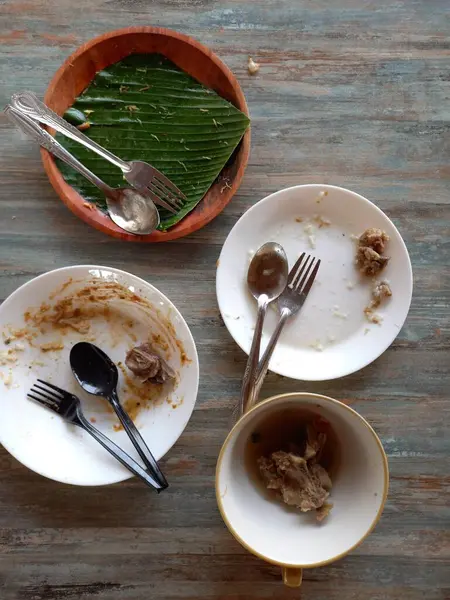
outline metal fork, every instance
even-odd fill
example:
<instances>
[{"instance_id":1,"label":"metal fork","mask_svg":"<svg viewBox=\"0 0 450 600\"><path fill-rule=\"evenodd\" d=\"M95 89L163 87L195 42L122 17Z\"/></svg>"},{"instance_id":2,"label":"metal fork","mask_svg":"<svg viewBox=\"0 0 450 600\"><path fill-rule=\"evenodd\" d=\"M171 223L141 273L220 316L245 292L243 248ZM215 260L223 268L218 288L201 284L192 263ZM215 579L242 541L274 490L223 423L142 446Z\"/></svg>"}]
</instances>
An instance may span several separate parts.
<instances>
[{"instance_id":1,"label":"metal fork","mask_svg":"<svg viewBox=\"0 0 450 600\"><path fill-rule=\"evenodd\" d=\"M265 351L258 364L258 369L256 377L256 381L248 405L249 408L254 405L257 400L263 382L268 370L270 360L281 333L288 319L298 313L302 307L308 295L313 284L320 266L321 261L303 252L290 271L286 288L276 301L276 305L280 315L278 323L269 341Z\"/></svg>"},{"instance_id":2,"label":"metal fork","mask_svg":"<svg viewBox=\"0 0 450 600\"><path fill-rule=\"evenodd\" d=\"M27 396L29 398L57 413L66 421L83 429L91 435L111 454L124 466L134 474L144 481L149 486L155 489L159 492L167 486L163 486L132 458L123 450L97 429L91 425L82 412L80 400L77 396L66 391L48 382L38 379L37 381L42 385L34 384Z\"/></svg>"},{"instance_id":3,"label":"metal fork","mask_svg":"<svg viewBox=\"0 0 450 600\"><path fill-rule=\"evenodd\" d=\"M154 202L172 212L180 209L186 200L185 196L177 186L158 170L147 163L142 161L124 161L95 142L50 109L31 92L18 92L11 97L11 103L13 107L24 113L34 120L51 127L62 134L81 144L121 169L124 174L126 180L138 190L149 194Z\"/></svg>"}]
</instances>

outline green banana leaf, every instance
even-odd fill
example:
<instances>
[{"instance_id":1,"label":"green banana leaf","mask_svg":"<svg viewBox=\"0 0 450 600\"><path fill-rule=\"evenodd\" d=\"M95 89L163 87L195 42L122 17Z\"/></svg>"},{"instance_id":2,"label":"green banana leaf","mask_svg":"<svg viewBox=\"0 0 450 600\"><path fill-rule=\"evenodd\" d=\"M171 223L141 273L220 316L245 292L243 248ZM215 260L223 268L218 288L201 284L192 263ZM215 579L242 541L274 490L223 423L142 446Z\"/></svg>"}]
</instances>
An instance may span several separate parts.
<instances>
[{"instance_id":1,"label":"green banana leaf","mask_svg":"<svg viewBox=\"0 0 450 600\"><path fill-rule=\"evenodd\" d=\"M217 94L194 79L161 54L137 54L130 56L98 73L94 79L65 114L65 118L82 129L86 135L125 160L142 160L148 162L169 177L186 195L187 201L175 216L161 208L161 230L166 230L177 223L197 205L222 170L239 143L249 124L247 116ZM126 185L121 171L95 154L68 138L57 133L57 140L91 170L113 187L122 187ZM84 199L107 211L103 194L63 162L58 161L59 168L66 182L77 190Z\"/></svg>"}]
</instances>

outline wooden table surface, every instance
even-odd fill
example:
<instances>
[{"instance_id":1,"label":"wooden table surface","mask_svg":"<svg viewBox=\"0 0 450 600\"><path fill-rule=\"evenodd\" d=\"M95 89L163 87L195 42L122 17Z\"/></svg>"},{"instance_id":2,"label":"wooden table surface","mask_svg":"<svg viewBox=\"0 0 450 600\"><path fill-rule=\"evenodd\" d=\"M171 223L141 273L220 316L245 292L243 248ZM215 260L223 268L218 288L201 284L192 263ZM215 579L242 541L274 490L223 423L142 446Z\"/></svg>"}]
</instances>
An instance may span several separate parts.
<instances>
[{"instance_id":1,"label":"wooden table surface","mask_svg":"<svg viewBox=\"0 0 450 600\"><path fill-rule=\"evenodd\" d=\"M62 485L34 474L0 449L0 600L193 600L295 598L301 593L282 587L279 570L246 553L230 536L217 511L214 492L214 470L218 452L226 434L231 407L238 394L245 358L221 323L215 296L215 266L223 241L240 215L259 199L280 188L308 182L323 182L346 186L370 198L393 219L406 241L414 267L415 291L409 318L393 346L371 366L342 380L308 385L269 375L264 394L305 390L320 392L348 402L374 425L385 446L391 470L390 494L384 513L374 533L354 553L330 566L306 571L301 597L328 600L372 599L441 600L450 596L449 324L450 32L448 0L234 0L76 0L3 0L0 4L1 105L16 91L28 88L42 95L53 73L71 51L97 34L119 27L148 24L170 27L188 33L211 47L235 72L247 97L253 122L251 159L241 189L223 214L201 231L174 243L145 246L121 243L96 232L77 219L60 203L44 174L37 148L23 140L2 118L0 125L0 299L36 275L67 264L96 263L125 269L151 282L172 299L189 323L200 356L201 378L196 410L184 434L163 462L172 487L160 498L133 480L106 488L81 488ZM246 69L248 54L262 65L258 76L250 77Z\"/></svg>"}]
</instances>

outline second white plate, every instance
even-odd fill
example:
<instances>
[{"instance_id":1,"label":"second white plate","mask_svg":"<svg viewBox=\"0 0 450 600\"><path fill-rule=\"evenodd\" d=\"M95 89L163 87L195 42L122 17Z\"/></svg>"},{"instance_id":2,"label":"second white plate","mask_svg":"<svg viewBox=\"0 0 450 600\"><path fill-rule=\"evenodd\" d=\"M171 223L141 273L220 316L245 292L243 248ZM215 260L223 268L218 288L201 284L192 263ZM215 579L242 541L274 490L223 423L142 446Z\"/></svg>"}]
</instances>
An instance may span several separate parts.
<instances>
[{"instance_id":1,"label":"second white plate","mask_svg":"<svg viewBox=\"0 0 450 600\"><path fill-rule=\"evenodd\" d=\"M408 252L400 234L390 219L377 207L364 197L343 188L327 185L303 185L282 190L263 199L245 213L236 224L226 239L219 260L216 284L218 303L226 327L239 346L248 354L251 344L256 316L256 303L248 291L246 283L247 269L253 253L265 242L277 241L285 248L291 267L303 251L322 259L318 275L304 306L298 315L287 323L270 362L270 370L284 376L301 380L326 380L348 375L371 363L389 347L399 332L407 316L412 296L412 270ZM362 277L355 267L355 237L370 227L380 228L391 237L385 253L392 258L380 277L390 283L393 294L376 312L383 318L380 324L369 323L363 311L370 301L372 286L370 278ZM278 318L276 312L269 308L265 323L262 348L266 345Z\"/></svg>"}]
</instances>

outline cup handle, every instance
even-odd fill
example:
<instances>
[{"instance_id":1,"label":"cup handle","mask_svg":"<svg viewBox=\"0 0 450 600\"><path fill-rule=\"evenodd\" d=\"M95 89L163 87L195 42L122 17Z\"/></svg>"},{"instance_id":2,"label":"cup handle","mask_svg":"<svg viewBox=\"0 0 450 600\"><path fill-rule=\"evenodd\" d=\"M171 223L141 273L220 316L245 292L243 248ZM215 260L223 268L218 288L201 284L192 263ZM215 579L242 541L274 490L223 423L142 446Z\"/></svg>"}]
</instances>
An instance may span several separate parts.
<instances>
[{"instance_id":1,"label":"cup handle","mask_svg":"<svg viewBox=\"0 0 450 600\"><path fill-rule=\"evenodd\" d=\"M293 588L300 587L302 582L302 568L294 568L282 567L282 573L283 583L287 586Z\"/></svg>"}]
</instances>

